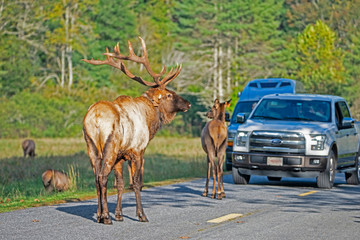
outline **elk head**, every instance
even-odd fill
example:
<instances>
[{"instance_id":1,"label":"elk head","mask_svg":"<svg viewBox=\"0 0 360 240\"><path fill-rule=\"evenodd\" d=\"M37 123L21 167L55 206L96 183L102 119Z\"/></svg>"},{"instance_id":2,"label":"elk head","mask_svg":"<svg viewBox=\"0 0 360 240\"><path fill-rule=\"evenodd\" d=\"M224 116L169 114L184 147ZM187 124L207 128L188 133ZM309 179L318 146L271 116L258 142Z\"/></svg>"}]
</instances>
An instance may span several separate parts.
<instances>
[{"instance_id":1,"label":"elk head","mask_svg":"<svg viewBox=\"0 0 360 240\"><path fill-rule=\"evenodd\" d=\"M141 42L143 53L141 57L137 56L134 52L131 42L128 40L129 52L127 56L120 54L119 42L114 48L114 52L109 52L108 48L106 48L106 53L102 54L106 56L106 60L96 60L92 59L90 60L82 59L86 62L95 65L109 65L122 71L125 75L138 82L146 86L150 87L143 95L151 100L155 108L158 107L161 112L163 111L167 120L164 122L170 122L175 116L177 112L181 111L186 112L190 108L191 104L171 90L166 89L166 85L176 78L179 74L182 68L182 65L177 64L175 69L171 68L169 72L163 77L166 71L166 66L163 67L160 73L155 73L150 66L147 53L145 41L140 36L139 38ZM149 82L140 77L133 74L127 69L122 60L129 60L134 62L143 64L149 75L153 78L154 82Z\"/></svg>"},{"instance_id":2,"label":"elk head","mask_svg":"<svg viewBox=\"0 0 360 240\"><path fill-rule=\"evenodd\" d=\"M211 108L206 114L207 117L211 119L217 119L223 121L225 121L225 108L229 107L231 102L231 99L225 102L220 103L220 102L217 98L214 102L214 104Z\"/></svg>"}]
</instances>

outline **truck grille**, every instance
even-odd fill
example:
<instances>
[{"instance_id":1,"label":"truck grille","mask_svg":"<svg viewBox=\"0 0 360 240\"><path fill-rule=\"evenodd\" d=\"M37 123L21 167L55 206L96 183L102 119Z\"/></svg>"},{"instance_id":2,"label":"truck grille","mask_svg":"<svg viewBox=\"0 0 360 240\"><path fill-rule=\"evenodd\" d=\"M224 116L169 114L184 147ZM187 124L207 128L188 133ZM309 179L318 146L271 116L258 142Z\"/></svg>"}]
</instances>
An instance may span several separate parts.
<instances>
[{"instance_id":1,"label":"truck grille","mask_svg":"<svg viewBox=\"0 0 360 240\"><path fill-rule=\"evenodd\" d=\"M273 153L284 154L284 153L291 154L305 154L305 139L302 133L297 133L290 132L260 131L254 131L250 137L250 151L255 152L265 152L275 154Z\"/></svg>"}]
</instances>

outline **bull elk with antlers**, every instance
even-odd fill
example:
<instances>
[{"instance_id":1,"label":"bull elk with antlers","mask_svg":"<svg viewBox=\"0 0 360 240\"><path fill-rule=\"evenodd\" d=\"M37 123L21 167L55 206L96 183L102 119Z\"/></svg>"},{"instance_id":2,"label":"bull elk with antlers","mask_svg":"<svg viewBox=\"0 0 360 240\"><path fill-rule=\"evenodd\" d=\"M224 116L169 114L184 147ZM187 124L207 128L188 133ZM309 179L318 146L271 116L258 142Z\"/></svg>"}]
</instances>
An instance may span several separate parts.
<instances>
[{"instance_id":1,"label":"bull elk with antlers","mask_svg":"<svg viewBox=\"0 0 360 240\"><path fill-rule=\"evenodd\" d=\"M117 182L118 197L115 212L115 221L123 221L123 216L121 203L124 186L122 171L124 161L131 161L131 172L136 200L136 213L140 222L147 222L148 220L142 208L141 197L140 193L143 162L143 156L149 142L160 128L164 124L170 123L174 118L177 112L185 112L190 108L191 104L173 91L166 88L167 85L178 76L181 70L181 65L177 65L176 69L172 69L162 78L166 71L165 65L160 73L155 73L150 66L147 53L145 41L139 36L142 46L143 53L141 57L135 55L132 45L128 41L129 49L129 55L121 55L118 43L114 48L114 52L110 52L106 48L106 60L82 60L88 63L95 65L109 65L122 71L125 75L138 82L150 88L139 97L134 98L127 96L120 96L112 102L106 101L100 101L92 105L85 116L83 122L83 132L87 147L89 157L95 175L98 200L97 221L106 224L112 224L107 202L107 183L110 172L114 169L115 175ZM133 75L124 65L123 60L127 60L143 64L148 73L153 77L154 82L149 82L140 77Z\"/></svg>"},{"instance_id":2,"label":"bull elk with antlers","mask_svg":"<svg viewBox=\"0 0 360 240\"><path fill-rule=\"evenodd\" d=\"M207 162L208 166L207 177L205 189L202 195L206 197L208 193L208 188L211 168L212 168L213 178L213 188L211 198L216 198L216 178L218 182L217 197L220 201L225 195L223 184L223 165L225 153L227 142L227 128L225 122L225 108L230 106L231 99L225 102L221 103L216 99L213 106L206 116L212 120L206 124L202 131L201 136L202 147L207 154ZM218 161L216 163L216 157Z\"/></svg>"}]
</instances>

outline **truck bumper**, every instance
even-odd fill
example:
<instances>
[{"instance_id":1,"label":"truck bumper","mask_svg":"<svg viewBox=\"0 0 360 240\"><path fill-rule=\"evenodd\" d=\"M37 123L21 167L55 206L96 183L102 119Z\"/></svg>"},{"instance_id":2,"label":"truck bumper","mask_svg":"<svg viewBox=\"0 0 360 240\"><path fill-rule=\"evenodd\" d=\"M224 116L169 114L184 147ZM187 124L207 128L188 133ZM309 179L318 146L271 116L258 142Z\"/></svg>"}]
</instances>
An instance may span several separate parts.
<instances>
[{"instance_id":1,"label":"truck bumper","mask_svg":"<svg viewBox=\"0 0 360 240\"><path fill-rule=\"evenodd\" d=\"M317 177L320 173L326 169L327 161L328 156L307 156L281 155L277 155L267 154L267 155L255 153L245 153L233 152L232 159L232 166L238 169L239 173L249 175L259 175L277 177Z\"/></svg>"}]
</instances>

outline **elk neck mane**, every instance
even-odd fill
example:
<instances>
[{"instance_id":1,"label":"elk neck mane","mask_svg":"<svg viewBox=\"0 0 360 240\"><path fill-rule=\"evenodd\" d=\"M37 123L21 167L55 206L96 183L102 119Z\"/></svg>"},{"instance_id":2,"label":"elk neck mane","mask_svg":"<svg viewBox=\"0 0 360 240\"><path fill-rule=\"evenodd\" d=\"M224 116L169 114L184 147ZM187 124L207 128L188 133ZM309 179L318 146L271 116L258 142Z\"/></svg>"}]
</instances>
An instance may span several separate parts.
<instances>
[{"instance_id":1,"label":"elk neck mane","mask_svg":"<svg viewBox=\"0 0 360 240\"><path fill-rule=\"evenodd\" d=\"M217 118L213 118L219 120L223 122L225 122L225 112L224 111L220 111L218 115L218 116L215 117Z\"/></svg>"},{"instance_id":2,"label":"elk neck mane","mask_svg":"<svg viewBox=\"0 0 360 240\"><path fill-rule=\"evenodd\" d=\"M159 103L159 104L154 103L155 100L153 99L158 99L160 93L164 95L164 90L160 90L156 88L151 88L142 94L142 96L147 98L152 104L159 118L160 124L159 128L160 128L162 124L167 124L171 122L175 117L176 116L176 112L169 112L165 109L163 104ZM168 91L170 90L165 90Z\"/></svg>"}]
</instances>

